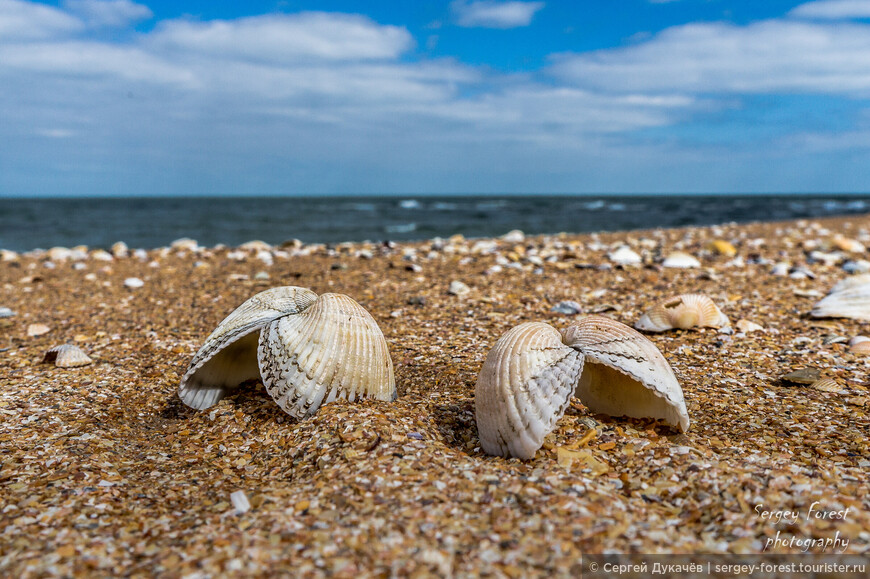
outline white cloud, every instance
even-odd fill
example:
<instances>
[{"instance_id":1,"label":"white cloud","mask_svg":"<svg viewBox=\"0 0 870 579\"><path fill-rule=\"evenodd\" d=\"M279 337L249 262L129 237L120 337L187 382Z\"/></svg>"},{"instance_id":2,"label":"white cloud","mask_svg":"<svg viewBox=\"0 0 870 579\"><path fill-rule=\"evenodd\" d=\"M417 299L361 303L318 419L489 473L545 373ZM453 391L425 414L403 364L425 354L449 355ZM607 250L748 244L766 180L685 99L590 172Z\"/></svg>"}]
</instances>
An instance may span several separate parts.
<instances>
[{"instance_id":1,"label":"white cloud","mask_svg":"<svg viewBox=\"0 0 870 579\"><path fill-rule=\"evenodd\" d=\"M67 0L62 3L66 10L81 17L91 27L105 27L120 28L139 21L151 18L153 14L149 7L127 0Z\"/></svg>"},{"instance_id":2,"label":"white cloud","mask_svg":"<svg viewBox=\"0 0 870 579\"><path fill-rule=\"evenodd\" d=\"M841 20L850 19L870 18L870 0L819 0L800 5L790 11L788 15L801 18Z\"/></svg>"},{"instance_id":3,"label":"white cloud","mask_svg":"<svg viewBox=\"0 0 870 579\"><path fill-rule=\"evenodd\" d=\"M454 0L451 4L451 9L458 25L465 27L481 27L505 29L519 27L528 26L536 13L544 7L544 2L531 2L511 1L501 2L493 0L480 0L469 2L465 0Z\"/></svg>"},{"instance_id":4,"label":"white cloud","mask_svg":"<svg viewBox=\"0 0 870 579\"><path fill-rule=\"evenodd\" d=\"M83 28L83 23L78 19L60 10L39 4L17 0L0 0L0 43L18 39L38 39L61 35L66 35L78 32Z\"/></svg>"},{"instance_id":5,"label":"white cloud","mask_svg":"<svg viewBox=\"0 0 870 579\"><path fill-rule=\"evenodd\" d=\"M646 42L628 47L580 54L564 54L554 58L553 73L563 79L578 85L613 91L720 93L798 92L859 95L870 93L870 26L852 23L824 24L776 20L770 20L743 26L722 23L692 24L667 29Z\"/></svg>"},{"instance_id":6,"label":"white cloud","mask_svg":"<svg viewBox=\"0 0 870 579\"><path fill-rule=\"evenodd\" d=\"M289 62L307 59L344 60L393 59L412 47L413 39L405 28L379 25L364 17L351 15L316 13L303 13L292 15L268 15L231 20L218 20L203 22L176 20L163 22L149 38L154 45L206 54L212 57L231 57L280 62Z\"/></svg>"}]
</instances>

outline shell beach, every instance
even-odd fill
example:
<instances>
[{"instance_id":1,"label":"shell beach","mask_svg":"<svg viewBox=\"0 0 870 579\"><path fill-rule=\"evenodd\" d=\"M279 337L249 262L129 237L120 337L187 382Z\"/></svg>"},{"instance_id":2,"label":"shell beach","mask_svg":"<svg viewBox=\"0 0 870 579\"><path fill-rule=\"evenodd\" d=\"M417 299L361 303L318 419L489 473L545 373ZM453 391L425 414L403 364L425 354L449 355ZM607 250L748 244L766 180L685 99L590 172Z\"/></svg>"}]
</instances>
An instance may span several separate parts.
<instances>
[{"instance_id":1,"label":"shell beach","mask_svg":"<svg viewBox=\"0 0 870 579\"><path fill-rule=\"evenodd\" d=\"M205 577L292 574L296 576L580 576L580 553L801 553L800 544L764 547L776 535L801 541L839 536L848 554L870 554L870 357L850 349L849 340L870 333L865 320L811 317L812 308L839 282L865 266L870 254L843 250L833 239L870 243L870 216L787 222L593 234L433 240L412 243L201 247L191 240L152 250L3 253L0 263L0 331L0 574L7 576L127 576ZM648 419L595 415L574 398L531 460L488 456L480 447L475 419L475 384L487 354L501 334L524 322L545 322L560 331L585 315L604 315L632 327L651 306L680 294L706 294L734 326L645 333L667 360L683 391L691 425L686 433ZM193 355L220 321L246 299L277 285L350 295L378 321L393 360L397 400L334 400L300 421L280 410L257 379L249 380L210 408L195 411L178 400L177 388ZM76 344L93 362L77 368L42 362L51 347ZM679 250L697 258L701 267L662 267L665 257ZM641 258L638 264L618 264L607 256L625 245ZM815 510L850 511L840 521L804 516L816 501ZM765 512L800 512L793 525L760 515ZM577 315L552 312L555 305L570 301L580 305ZM448 292L453 281L464 283L462 291Z\"/></svg>"}]
</instances>

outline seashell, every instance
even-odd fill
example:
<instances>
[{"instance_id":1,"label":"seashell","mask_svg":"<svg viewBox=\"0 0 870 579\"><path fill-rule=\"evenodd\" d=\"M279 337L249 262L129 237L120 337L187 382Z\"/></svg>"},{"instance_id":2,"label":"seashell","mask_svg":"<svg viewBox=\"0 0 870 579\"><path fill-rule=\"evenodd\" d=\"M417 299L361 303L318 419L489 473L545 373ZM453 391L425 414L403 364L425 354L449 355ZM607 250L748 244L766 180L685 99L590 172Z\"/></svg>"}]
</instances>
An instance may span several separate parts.
<instances>
[{"instance_id":1,"label":"seashell","mask_svg":"<svg viewBox=\"0 0 870 579\"><path fill-rule=\"evenodd\" d=\"M171 241L170 248L179 251L184 251L197 252L200 248L196 240L188 238L181 238Z\"/></svg>"},{"instance_id":2,"label":"seashell","mask_svg":"<svg viewBox=\"0 0 870 579\"><path fill-rule=\"evenodd\" d=\"M366 397L392 401L396 396L392 364L384 337L371 315L351 298L338 294L317 295L309 289L289 286L269 289L248 299L221 322L194 357L180 384L179 396L186 405L199 409L207 408L217 403L230 391L246 380L261 378L268 392L283 410L296 417L313 414L321 404L340 398L354 399Z\"/></svg>"},{"instance_id":3,"label":"seashell","mask_svg":"<svg viewBox=\"0 0 870 579\"><path fill-rule=\"evenodd\" d=\"M129 253L129 249L126 243L122 241L118 241L111 246L111 251L112 255L116 258L124 258L128 257Z\"/></svg>"},{"instance_id":4,"label":"seashell","mask_svg":"<svg viewBox=\"0 0 870 579\"><path fill-rule=\"evenodd\" d=\"M135 289L140 288L144 286L144 281L138 278L134 277L129 277L124 280L123 285L128 288Z\"/></svg>"},{"instance_id":5,"label":"seashell","mask_svg":"<svg viewBox=\"0 0 870 579\"><path fill-rule=\"evenodd\" d=\"M862 274L847 278L836 284L829 294L815 304L811 312L812 317L826 317L847 318L861 320L870 320L870 274Z\"/></svg>"},{"instance_id":6,"label":"seashell","mask_svg":"<svg viewBox=\"0 0 870 579\"><path fill-rule=\"evenodd\" d=\"M55 366L60 367L79 367L91 364L93 361L86 353L77 346L69 344L66 344L54 347L47 351L42 361L44 363L54 362Z\"/></svg>"},{"instance_id":7,"label":"seashell","mask_svg":"<svg viewBox=\"0 0 870 579\"><path fill-rule=\"evenodd\" d=\"M721 239L717 239L711 241L708 245L708 249L713 251L718 254L727 257L734 257L737 253L737 251L733 244Z\"/></svg>"},{"instance_id":8,"label":"seashell","mask_svg":"<svg viewBox=\"0 0 870 579\"><path fill-rule=\"evenodd\" d=\"M64 261L71 258L72 252L69 248L63 247L53 247L48 250L47 255L50 261Z\"/></svg>"},{"instance_id":9,"label":"seashell","mask_svg":"<svg viewBox=\"0 0 870 579\"><path fill-rule=\"evenodd\" d=\"M0 307L0 318L14 317L16 315L14 311L10 308L6 307Z\"/></svg>"},{"instance_id":10,"label":"seashell","mask_svg":"<svg viewBox=\"0 0 870 579\"><path fill-rule=\"evenodd\" d=\"M740 319L735 323L735 327L740 331L744 333L749 333L757 331L763 331L764 327L754 322L744 319Z\"/></svg>"},{"instance_id":11,"label":"seashell","mask_svg":"<svg viewBox=\"0 0 870 579\"><path fill-rule=\"evenodd\" d=\"M568 315L575 315L582 312L582 306L578 302L570 300L560 302L551 308L550 312Z\"/></svg>"},{"instance_id":12,"label":"seashell","mask_svg":"<svg viewBox=\"0 0 870 579\"><path fill-rule=\"evenodd\" d=\"M861 340L854 343L850 344L849 351L854 354L859 355L870 355L870 340Z\"/></svg>"},{"instance_id":13,"label":"seashell","mask_svg":"<svg viewBox=\"0 0 870 579\"><path fill-rule=\"evenodd\" d=\"M48 325L40 323L36 323L34 324L30 324L27 328L27 335L30 337L35 337L43 335L49 332L51 329Z\"/></svg>"},{"instance_id":14,"label":"seashell","mask_svg":"<svg viewBox=\"0 0 870 579\"><path fill-rule=\"evenodd\" d=\"M729 320L719 309L708 296L701 294L683 294L660 302L647 311L635 324L635 328L643 331L660 332L672 329L686 329L694 327L708 327L719 328L729 325Z\"/></svg>"},{"instance_id":15,"label":"seashell","mask_svg":"<svg viewBox=\"0 0 870 579\"><path fill-rule=\"evenodd\" d=\"M867 336L859 335L852 338L848 341L848 343L850 347L858 344L862 342L866 342L870 340Z\"/></svg>"},{"instance_id":16,"label":"seashell","mask_svg":"<svg viewBox=\"0 0 870 579\"><path fill-rule=\"evenodd\" d=\"M813 368L804 368L789 373L781 377L782 382L792 384L808 385L812 384L821 378L820 374L821 374L820 370Z\"/></svg>"},{"instance_id":17,"label":"seashell","mask_svg":"<svg viewBox=\"0 0 870 579\"><path fill-rule=\"evenodd\" d=\"M106 251L101 249L98 249L91 252L90 257L92 259L98 261L110 262L114 260L112 255Z\"/></svg>"},{"instance_id":18,"label":"seashell","mask_svg":"<svg viewBox=\"0 0 870 579\"><path fill-rule=\"evenodd\" d=\"M830 378L821 378L813 382L810 386L815 389L825 392L834 393L838 393L843 392L843 388L834 380Z\"/></svg>"},{"instance_id":19,"label":"seashell","mask_svg":"<svg viewBox=\"0 0 870 579\"><path fill-rule=\"evenodd\" d=\"M870 261L859 259L857 260L850 260L843 264L842 268L846 273L853 274L865 274L870 272Z\"/></svg>"},{"instance_id":20,"label":"seashell","mask_svg":"<svg viewBox=\"0 0 870 579\"><path fill-rule=\"evenodd\" d=\"M264 241L258 240L253 240L244 243L239 246L238 250L248 251L256 253L263 251L269 252L272 250L272 246Z\"/></svg>"},{"instance_id":21,"label":"seashell","mask_svg":"<svg viewBox=\"0 0 870 579\"><path fill-rule=\"evenodd\" d=\"M774 264L770 271L771 274L775 276L788 276L791 269L791 265L789 262L781 261Z\"/></svg>"},{"instance_id":22,"label":"seashell","mask_svg":"<svg viewBox=\"0 0 870 579\"><path fill-rule=\"evenodd\" d=\"M662 267L675 268L696 268L701 266L700 261L690 254L680 251L675 251L667 256L662 263Z\"/></svg>"},{"instance_id":23,"label":"seashell","mask_svg":"<svg viewBox=\"0 0 870 579\"><path fill-rule=\"evenodd\" d=\"M0 261L5 262L10 262L15 261L19 259L19 254L13 251L5 249L0 249Z\"/></svg>"},{"instance_id":24,"label":"seashell","mask_svg":"<svg viewBox=\"0 0 870 579\"><path fill-rule=\"evenodd\" d=\"M523 243L525 240L525 235L523 231L515 229L501 236L501 240L508 243Z\"/></svg>"},{"instance_id":25,"label":"seashell","mask_svg":"<svg viewBox=\"0 0 870 579\"><path fill-rule=\"evenodd\" d=\"M593 412L621 416L661 418L684 431L688 428L689 422L682 391L669 365L652 342L628 326L602 316L590 316L560 332L548 324L537 322L524 323L506 332L490 351L478 377L475 392L475 409L481 447L489 454L531 459L564 412L573 393Z\"/></svg>"},{"instance_id":26,"label":"seashell","mask_svg":"<svg viewBox=\"0 0 870 579\"><path fill-rule=\"evenodd\" d=\"M866 250L863 244L856 240L844 237L845 236L839 234L831 238L830 242L832 246L842 251L854 253L864 253Z\"/></svg>"},{"instance_id":27,"label":"seashell","mask_svg":"<svg viewBox=\"0 0 870 579\"><path fill-rule=\"evenodd\" d=\"M640 255L627 246L623 245L608 254L608 258L616 264L625 266L630 265L638 265L643 261Z\"/></svg>"},{"instance_id":28,"label":"seashell","mask_svg":"<svg viewBox=\"0 0 870 579\"><path fill-rule=\"evenodd\" d=\"M471 288L463 282L455 280L450 283L447 293L458 297L465 296L471 292Z\"/></svg>"}]
</instances>

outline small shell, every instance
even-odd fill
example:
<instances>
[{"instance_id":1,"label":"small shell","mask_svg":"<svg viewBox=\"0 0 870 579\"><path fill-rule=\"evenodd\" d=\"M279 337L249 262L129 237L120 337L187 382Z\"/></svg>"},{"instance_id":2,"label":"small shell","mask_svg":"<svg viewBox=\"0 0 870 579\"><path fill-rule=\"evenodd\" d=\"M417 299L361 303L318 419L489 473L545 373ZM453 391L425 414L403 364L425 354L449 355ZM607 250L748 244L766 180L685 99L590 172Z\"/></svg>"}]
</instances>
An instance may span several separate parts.
<instances>
[{"instance_id":1,"label":"small shell","mask_svg":"<svg viewBox=\"0 0 870 579\"><path fill-rule=\"evenodd\" d=\"M870 355L870 341L865 340L863 341L859 341L849 346L849 351L856 355Z\"/></svg>"},{"instance_id":2,"label":"small shell","mask_svg":"<svg viewBox=\"0 0 870 579\"><path fill-rule=\"evenodd\" d=\"M347 295L326 293L322 295L308 308L296 315L279 317L261 329L258 351L259 370L266 389L280 407L288 413L298 418L313 414L322 404L338 399L354 400L365 397L388 401L396 399L396 390L392 363L384 336L373 317L361 306Z\"/></svg>"},{"instance_id":3,"label":"small shell","mask_svg":"<svg viewBox=\"0 0 870 579\"><path fill-rule=\"evenodd\" d=\"M810 387L820 391L832 393L839 393L843 391L843 388L834 380L830 378L821 378L811 384Z\"/></svg>"},{"instance_id":4,"label":"small shell","mask_svg":"<svg viewBox=\"0 0 870 579\"><path fill-rule=\"evenodd\" d=\"M710 298L702 294L683 294L660 302L647 311L634 326L639 330L654 332L660 332L672 329L686 329L694 327L708 327L719 328L729 325L729 320L719 309Z\"/></svg>"},{"instance_id":5,"label":"small shell","mask_svg":"<svg viewBox=\"0 0 870 579\"><path fill-rule=\"evenodd\" d=\"M672 268L697 268L701 266L700 261L690 254L680 251L675 251L667 256L665 260L661 263L663 267Z\"/></svg>"},{"instance_id":6,"label":"small shell","mask_svg":"<svg viewBox=\"0 0 870 579\"><path fill-rule=\"evenodd\" d=\"M836 284L829 294L814 305L811 316L816 317L826 317L847 318L861 320L870 320L870 276L863 274L847 278Z\"/></svg>"},{"instance_id":7,"label":"small shell","mask_svg":"<svg viewBox=\"0 0 870 579\"><path fill-rule=\"evenodd\" d=\"M70 367L79 367L91 364L93 361L88 355L77 346L69 344L66 344L54 347L47 351L42 361L44 363L49 363L54 362L55 366L67 368Z\"/></svg>"},{"instance_id":8,"label":"small shell","mask_svg":"<svg viewBox=\"0 0 870 579\"><path fill-rule=\"evenodd\" d=\"M179 396L186 405L202 410L216 404L231 390L246 380L259 378L257 348L259 330L275 319L302 311L313 303L317 297L315 293L307 289L291 286L267 289L251 297L225 318L209 336L194 357L180 384Z\"/></svg>"},{"instance_id":9,"label":"small shell","mask_svg":"<svg viewBox=\"0 0 870 579\"><path fill-rule=\"evenodd\" d=\"M841 235L835 235L831 240L831 245L840 250L855 253L864 253L866 250L863 244L856 240L847 238Z\"/></svg>"},{"instance_id":10,"label":"small shell","mask_svg":"<svg viewBox=\"0 0 870 579\"><path fill-rule=\"evenodd\" d=\"M719 239L711 241L708 245L709 249L721 255L728 257L733 257L737 254L737 250L732 244L727 241Z\"/></svg>"},{"instance_id":11,"label":"small shell","mask_svg":"<svg viewBox=\"0 0 870 579\"><path fill-rule=\"evenodd\" d=\"M685 431L689 422L682 391L669 365L652 342L629 327L603 316L590 316L560 333L546 323L523 323L504 334L489 353L478 377L475 392L475 409L481 447L489 454L527 459L532 457L563 414L573 392L592 412L623 416L661 418Z\"/></svg>"},{"instance_id":12,"label":"small shell","mask_svg":"<svg viewBox=\"0 0 870 579\"><path fill-rule=\"evenodd\" d=\"M745 333L749 333L764 330L763 326L751 321L744 319L740 319L734 324L738 331Z\"/></svg>"},{"instance_id":13,"label":"small shell","mask_svg":"<svg viewBox=\"0 0 870 579\"><path fill-rule=\"evenodd\" d=\"M51 329L48 325L40 323L36 323L28 325L27 330L27 335L30 337L35 337L40 336L47 333L51 331Z\"/></svg>"},{"instance_id":14,"label":"small shell","mask_svg":"<svg viewBox=\"0 0 870 579\"><path fill-rule=\"evenodd\" d=\"M608 254L608 258L616 264L625 266L630 265L637 265L641 264L642 260L641 256L627 246L623 245Z\"/></svg>"},{"instance_id":15,"label":"small shell","mask_svg":"<svg viewBox=\"0 0 870 579\"><path fill-rule=\"evenodd\" d=\"M866 336L862 335L858 335L851 338L848 342L849 346L854 346L859 343L864 342L870 341L870 339Z\"/></svg>"}]
</instances>

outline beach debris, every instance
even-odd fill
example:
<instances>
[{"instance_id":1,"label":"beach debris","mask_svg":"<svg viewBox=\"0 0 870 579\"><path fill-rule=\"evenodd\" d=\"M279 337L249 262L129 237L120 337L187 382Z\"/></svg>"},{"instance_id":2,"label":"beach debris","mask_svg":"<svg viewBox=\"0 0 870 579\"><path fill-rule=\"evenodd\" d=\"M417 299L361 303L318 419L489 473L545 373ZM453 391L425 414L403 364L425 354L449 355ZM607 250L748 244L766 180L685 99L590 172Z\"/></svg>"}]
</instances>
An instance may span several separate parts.
<instances>
[{"instance_id":1,"label":"beach debris","mask_svg":"<svg viewBox=\"0 0 870 579\"><path fill-rule=\"evenodd\" d=\"M94 362L82 349L75 345L69 344L64 344L49 349L45 354L42 363L54 363L56 367L66 368L86 366Z\"/></svg>"},{"instance_id":2,"label":"beach debris","mask_svg":"<svg viewBox=\"0 0 870 579\"><path fill-rule=\"evenodd\" d=\"M788 276L791 269L791 264L785 261L781 261L774 264L771 269L770 273L775 276Z\"/></svg>"},{"instance_id":3,"label":"beach debris","mask_svg":"<svg viewBox=\"0 0 870 579\"><path fill-rule=\"evenodd\" d=\"M246 493L241 489L230 494L230 499L236 514L242 514L251 510L251 505Z\"/></svg>"},{"instance_id":4,"label":"beach debris","mask_svg":"<svg viewBox=\"0 0 870 579\"><path fill-rule=\"evenodd\" d=\"M456 280L450 282L449 287L447 291L448 294L453 295L459 297L465 296L471 292L471 288L463 282Z\"/></svg>"},{"instance_id":5,"label":"beach debris","mask_svg":"<svg viewBox=\"0 0 870 579\"><path fill-rule=\"evenodd\" d=\"M533 457L568 406L573 394L592 412L618 416L661 419L684 432L690 424L682 391L670 366L655 345L640 333L612 319L600 316L590 316L560 332L547 323L529 322L518 325L504 334L488 354L477 380L475 391L475 411L481 446L488 454L528 459Z\"/></svg>"},{"instance_id":6,"label":"beach debris","mask_svg":"<svg viewBox=\"0 0 870 579\"><path fill-rule=\"evenodd\" d=\"M10 262L19 260L19 255L17 252L5 249L0 249L0 261L5 262Z\"/></svg>"},{"instance_id":7,"label":"beach debris","mask_svg":"<svg viewBox=\"0 0 870 579\"><path fill-rule=\"evenodd\" d=\"M793 371L781 377L781 382L789 384L810 385L821 379L821 371L815 368L805 368Z\"/></svg>"},{"instance_id":8,"label":"beach debris","mask_svg":"<svg viewBox=\"0 0 870 579\"><path fill-rule=\"evenodd\" d=\"M695 327L706 327L719 328L730 325L726 315L722 313L712 300L704 294L683 294L659 302L642 315L634 327L639 330L653 332L661 332L672 329L687 329Z\"/></svg>"},{"instance_id":9,"label":"beach debris","mask_svg":"<svg viewBox=\"0 0 870 579\"><path fill-rule=\"evenodd\" d=\"M41 323L36 323L28 325L26 332L29 337L37 337L47 333L52 330L48 325Z\"/></svg>"},{"instance_id":10,"label":"beach debris","mask_svg":"<svg viewBox=\"0 0 870 579\"><path fill-rule=\"evenodd\" d=\"M840 281L832 288L830 293L814 305L810 315L816 317L847 318L861 320L870 320L870 274L859 274Z\"/></svg>"},{"instance_id":11,"label":"beach debris","mask_svg":"<svg viewBox=\"0 0 870 579\"><path fill-rule=\"evenodd\" d=\"M847 261L842 265L842 269L847 273L852 274L861 274L870 273L870 261L861 259L857 260L851 260Z\"/></svg>"},{"instance_id":12,"label":"beach debris","mask_svg":"<svg viewBox=\"0 0 870 579\"><path fill-rule=\"evenodd\" d=\"M851 253L864 253L866 250L865 246L860 242L854 239L847 238L841 234L837 234L831 238L830 245L839 250Z\"/></svg>"},{"instance_id":13,"label":"beach debris","mask_svg":"<svg viewBox=\"0 0 870 579\"><path fill-rule=\"evenodd\" d=\"M640 255L626 245L622 245L608 254L608 258L617 265L628 266L638 265L642 263L642 259Z\"/></svg>"},{"instance_id":14,"label":"beach debris","mask_svg":"<svg viewBox=\"0 0 870 579\"><path fill-rule=\"evenodd\" d=\"M744 319L740 319L734 324L738 331L745 333L749 333L764 330L763 326L751 321Z\"/></svg>"},{"instance_id":15,"label":"beach debris","mask_svg":"<svg viewBox=\"0 0 870 579\"><path fill-rule=\"evenodd\" d=\"M696 268L702 266L699 260L690 254L682 251L675 251L668 255L662 263L662 267L673 268Z\"/></svg>"},{"instance_id":16,"label":"beach debris","mask_svg":"<svg viewBox=\"0 0 870 579\"><path fill-rule=\"evenodd\" d=\"M124 280L123 285L128 288L135 289L143 287L145 285L143 280L135 277L129 277Z\"/></svg>"},{"instance_id":17,"label":"beach debris","mask_svg":"<svg viewBox=\"0 0 870 579\"><path fill-rule=\"evenodd\" d=\"M341 294L327 293L319 296L307 288L284 286L263 291L250 298L228 315L209 336L194 357L179 386L179 397L187 405L200 410L213 406L245 380L260 378L275 402L287 413L298 418L314 414L321 405L337 399L354 400L365 397L388 401L397 398L392 363L383 334L372 316L352 298Z\"/></svg>"},{"instance_id":18,"label":"beach debris","mask_svg":"<svg viewBox=\"0 0 870 579\"><path fill-rule=\"evenodd\" d=\"M17 314L11 309L7 307L0 307L0 318L4 318L13 317Z\"/></svg>"},{"instance_id":19,"label":"beach debris","mask_svg":"<svg viewBox=\"0 0 870 579\"><path fill-rule=\"evenodd\" d=\"M734 257L737 253L735 246L729 242L721 239L716 239L709 242L707 249L725 257Z\"/></svg>"},{"instance_id":20,"label":"beach debris","mask_svg":"<svg viewBox=\"0 0 870 579\"><path fill-rule=\"evenodd\" d=\"M116 258L124 258L128 257L129 253L129 249L126 243L122 241L118 241L112 245L110 249L112 254Z\"/></svg>"},{"instance_id":21,"label":"beach debris","mask_svg":"<svg viewBox=\"0 0 870 579\"><path fill-rule=\"evenodd\" d=\"M525 241L525 235L523 231L516 229L510 231L502 236L500 239L505 242L510 243L521 243Z\"/></svg>"},{"instance_id":22,"label":"beach debris","mask_svg":"<svg viewBox=\"0 0 870 579\"><path fill-rule=\"evenodd\" d=\"M108 252L102 249L98 249L90 252L90 258L96 261L112 262L115 258Z\"/></svg>"},{"instance_id":23,"label":"beach debris","mask_svg":"<svg viewBox=\"0 0 870 579\"><path fill-rule=\"evenodd\" d=\"M566 301L562 301L555 305L551 310L551 312L561 314L570 315L574 315L578 314L582 312L582 307L579 303L575 301L568 300Z\"/></svg>"},{"instance_id":24,"label":"beach debris","mask_svg":"<svg viewBox=\"0 0 870 579\"><path fill-rule=\"evenodd\" d=\"M817 390L830 393L840 393L845 390L832 378L820 378L810 384L810 387Z\"/></svg>"}]
</instances>

